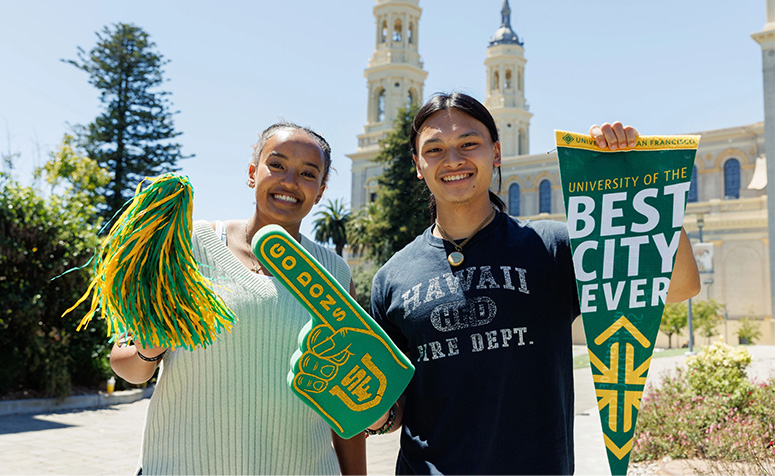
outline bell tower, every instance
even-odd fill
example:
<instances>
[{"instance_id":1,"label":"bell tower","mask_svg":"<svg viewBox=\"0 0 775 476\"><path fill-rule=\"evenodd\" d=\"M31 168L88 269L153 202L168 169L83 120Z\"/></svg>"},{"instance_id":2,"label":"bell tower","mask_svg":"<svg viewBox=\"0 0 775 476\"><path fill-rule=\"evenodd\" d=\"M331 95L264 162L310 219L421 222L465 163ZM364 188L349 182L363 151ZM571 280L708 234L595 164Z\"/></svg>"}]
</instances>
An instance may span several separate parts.
<instances>
[{"instance_id":1,"label":"bell tower","mask_svg":"<svg viewBox=\"0 0 775 476\"><path fill-rule=\"evenodd\" d=\"M504 0L501 12L501 24L490 41L487 50L485 64L487 71L487 83L485 105L493 116L498 127L503 157L510 157L529 153L529 128L531 115L525 97L524 83L525 63L523 44L511 27L511 11L508 0Z\"/></svg>"},{"instance_id":2,"label":"bell tower","mask_svg":"<svg viewBox=\"0 0 775 476\"><path fill-rule=\"evenodd\" d=\"M377 186L375 178L382 173L382 165L374 164L373 159L379 152L379 142L392 128L398 110L411 104L420 104L423 98L423 85L428 73L424 69L418 50L420 9L418 0L377 0L373 11L376 21L375 37L375 50L364 72L367 83L368 95L366 123L362 133L358 135L358 149L348 156L352 161L352 178L351 209L355 210L372 201Z\"/></svg>"}]
</instances>

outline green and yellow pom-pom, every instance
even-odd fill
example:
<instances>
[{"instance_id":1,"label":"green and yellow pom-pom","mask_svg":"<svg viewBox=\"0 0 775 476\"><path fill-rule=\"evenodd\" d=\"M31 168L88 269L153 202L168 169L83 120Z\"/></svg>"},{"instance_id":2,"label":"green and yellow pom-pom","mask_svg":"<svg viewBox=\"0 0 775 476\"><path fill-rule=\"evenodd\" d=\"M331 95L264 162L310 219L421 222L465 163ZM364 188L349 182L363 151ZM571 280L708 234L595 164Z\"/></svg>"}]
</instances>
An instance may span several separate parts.
<instances>
[{"instance_id":1,"label":"green and yellow pom-pom","mask_svg":"<svg viewBox=\"0 0 775 476\"><path fill-rule=\"evenodd\" d=\"M140 184L132 201L111 228L105 242L95 258L95 276L86 292L77 303L63 314L67 314L87 299L92 292L91 307L78 326L78 330L86 326L100 308L107 323L108 335L128 334L145 346L184 347L190 350L197 346L206 347L223 329L230 330L236 317L217 294L212 291L211 282L200 273L192 252L191 242L193 189L187 177L169 173L158 177L143 191Z\"/></svg>"}]
</instances>

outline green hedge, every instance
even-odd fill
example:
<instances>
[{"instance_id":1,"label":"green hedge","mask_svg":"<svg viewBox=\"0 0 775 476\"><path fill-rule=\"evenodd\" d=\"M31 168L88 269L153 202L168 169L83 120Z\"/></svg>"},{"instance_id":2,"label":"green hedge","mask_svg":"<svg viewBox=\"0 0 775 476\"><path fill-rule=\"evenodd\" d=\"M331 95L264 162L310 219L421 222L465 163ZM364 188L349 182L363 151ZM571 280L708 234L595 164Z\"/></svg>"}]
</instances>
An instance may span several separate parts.
<instances>
[{"instance_id":1,"label":"green hedge","mask_svg":"<svg viewBox=\"0 0 775 476\"><path fill-rule=\"evenodd\" d=\"M93 321L85 331L76 332L76 326L86 307L82 306L65 318L60 317L86 290L90 277L90 267L52 279L75 267L84 265L93 254L97 240L97 230L91 208L75 198L53 195L45 199L36 188L21 186L4 174L0 174L0 358L0 397L25 389L44 396L67 396L72 385L95 386L104 381L110 373L107 357L109 350L103 321Z\"/></svg>"}]
</instances>

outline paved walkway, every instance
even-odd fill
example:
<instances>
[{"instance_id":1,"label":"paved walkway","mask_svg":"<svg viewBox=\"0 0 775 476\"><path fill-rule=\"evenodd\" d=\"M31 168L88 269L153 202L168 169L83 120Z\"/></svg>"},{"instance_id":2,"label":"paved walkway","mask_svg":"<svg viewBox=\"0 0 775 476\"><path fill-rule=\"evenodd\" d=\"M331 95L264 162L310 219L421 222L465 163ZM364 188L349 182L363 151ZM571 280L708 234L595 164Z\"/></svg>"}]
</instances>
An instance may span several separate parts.
<instances>
[{"instance_id":1,"label":"paved walkway","mask_svg":"<svg viewBox=\"0 0 775 476\"><path fill-rule=\"evenodd\" d=\"M0 474L38 475L43 474L76 474L85 475L132 474L136 466L145 414L149 399L98 409L39 414L0 416L0 454L2 458ZM574 371L576 391L576 473L580 475L609 475L592 381L589 368ZM370 474L393 474L398 443L398 433L385 436L367 438L367 447ZM748 374L757 379L775 378L775 346L751 346L750 350L754 358ZM660 375L684 360L686 356L679 356L653 359L649 376L650 383L658 380ZM679 462L663 463L652 474L683 474ZM576 352L585 352L580 347Z\"/></svg>"}]
</instances>

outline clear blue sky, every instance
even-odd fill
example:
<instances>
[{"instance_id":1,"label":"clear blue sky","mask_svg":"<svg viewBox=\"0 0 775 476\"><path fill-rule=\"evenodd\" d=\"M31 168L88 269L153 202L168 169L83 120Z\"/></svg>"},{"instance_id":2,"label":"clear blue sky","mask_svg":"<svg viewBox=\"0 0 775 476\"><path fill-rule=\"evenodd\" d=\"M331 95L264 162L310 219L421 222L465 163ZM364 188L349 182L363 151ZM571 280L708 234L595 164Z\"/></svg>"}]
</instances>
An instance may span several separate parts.
<instances>
[{"instance_id":1,"label":"clear blue sky","mask_svg":"<svg viewBox=\"0 0 775 476\"><path fill-rule=\"evenodd\" d=\"M350 160L344 155L355 151L366 116L366 83L363 72L374 49L374 0L147 1L130 2L83 0L60 2L0 0L0 151L21 153L15 175L24 182L34 165L42 164L72 124L88 124L99 112L98 92L88 84L86 74L58 60L75 57L78 45L88 51L96 42L95 32L114 22L133 23L147 31L167 60L165 89L170 91L184 153L197 156L179 163L195 187L195 219L246 218L255 206L245 182L251 147L261 129L282 118L315 128L332 143L335 172L331 177L327 197L350 199ZM642 134L679 134L751 124L763 120L761 50L749 35L765 26L765 0L696 0L633 2L614 0L511 0L512 26L524 42L526 61L525 92L532 113L530 153L553 150L553 128L585 132L591 123L618 120L635 125ZM435 91L461 90L484 100L486 44L499 25L502 0L421 0L422 15L418 33L420 53L426 70L425 99ZM312 218L308 217L301 230L310 234Z\"/></svg>"}]
</instances>

